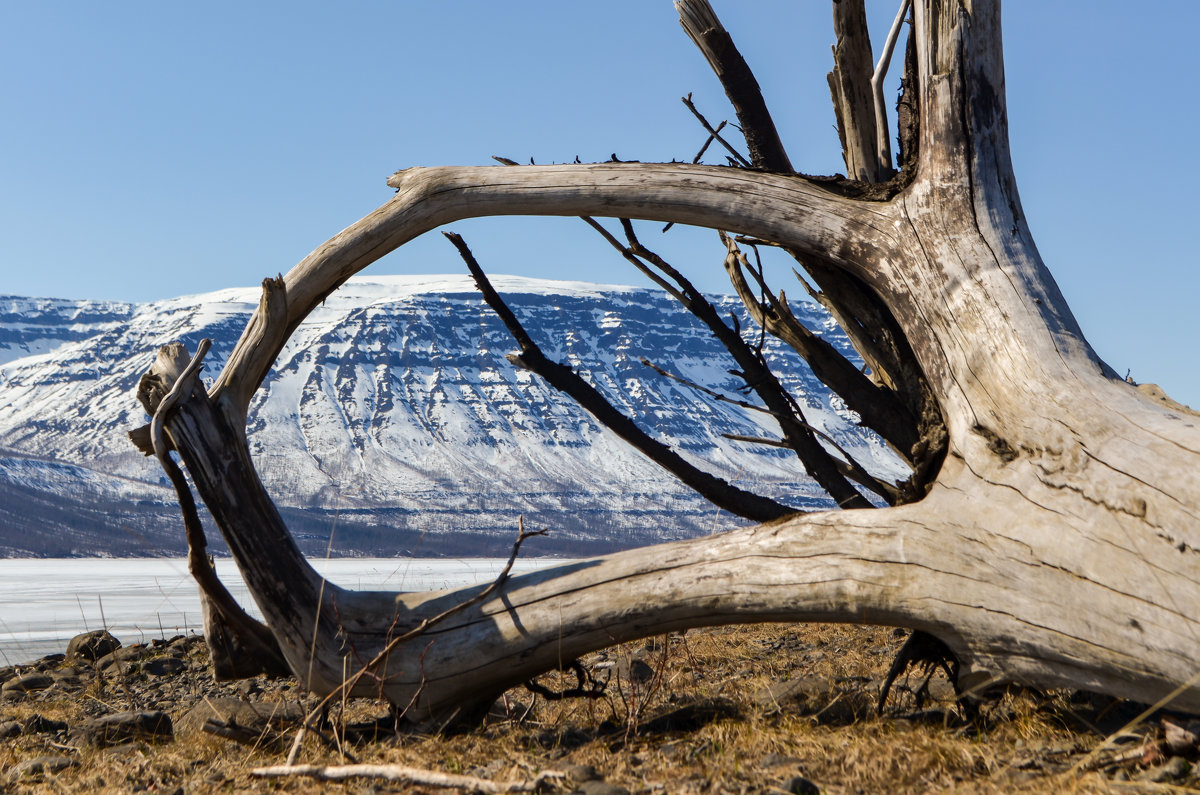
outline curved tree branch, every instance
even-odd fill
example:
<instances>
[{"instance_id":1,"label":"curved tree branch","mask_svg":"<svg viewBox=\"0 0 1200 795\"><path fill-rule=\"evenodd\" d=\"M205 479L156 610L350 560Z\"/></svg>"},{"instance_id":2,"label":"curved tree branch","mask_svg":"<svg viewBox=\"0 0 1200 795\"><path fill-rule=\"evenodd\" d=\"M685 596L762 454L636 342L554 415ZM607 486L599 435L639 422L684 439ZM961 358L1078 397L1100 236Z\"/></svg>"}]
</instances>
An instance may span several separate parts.
<instances>
[{"instance_id":1,"label":"curved tree branch","mask_svg":"<svg viewBox=\"0 0 1200 795\"><path fill-rule=\"evenodd\" d=\"M263 379L287 338L309 312L352 275L412 239L443 224L467 218L500 215L608 216L708 226L784 242L811 257L866 273L883 268L898 222L889 204L855 202L836 195L801 178L748 172L739 169L687 164L609 163L597 164L506 167L442 167L405 169L387 180L397 196L328 241L294 267L273 289L286 297L286 302L265 299L231 357L212 389L213 398L239 406L243 416L251 393Z\"/></svg>"}]
</instances>

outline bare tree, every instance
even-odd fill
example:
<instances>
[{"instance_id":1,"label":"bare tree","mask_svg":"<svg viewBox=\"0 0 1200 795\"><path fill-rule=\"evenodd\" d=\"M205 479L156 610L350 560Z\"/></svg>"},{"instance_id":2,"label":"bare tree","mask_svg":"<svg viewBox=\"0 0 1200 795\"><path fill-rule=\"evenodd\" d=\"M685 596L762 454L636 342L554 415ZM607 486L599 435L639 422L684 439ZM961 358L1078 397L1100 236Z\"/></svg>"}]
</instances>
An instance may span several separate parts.
<instances>
[{"instance_id":1,"label":"bare tree","mask_svg":"<svg viewBox=\"0 0 1200 795\"><path fill-rule=\"evenodd\" d=\"M685 28L713 66L734 106L750 155L726 167L684 163L609 163L536 166L412 168L391 176L395 197L318 248L284 277L266 280L261 304L212 389L197 388L181 351L164 357L142 381L150 413L169 390L176 405L155 417L160 458L177 451L235 557L284 659L310 689L328 694L340 687L349 654L357 693L383 693L416 721L477 717L499 692L598 647L672 630L721 623L806 620L868 622L914 628L941 640L958 661L959 685L969 688L995 682L1083 688L1200 711L1200 421L1193 412L1125 383L1091 350L1035 247L1018 196L1009 155L998 0L917 0L913 3L900 105L898 163L891 164L861 0L835 0L836 62L830 81L849 178L817 178L795 173L746 64L706 1L677 2ZM515 214L589 216L693 224L727 232L727 263L735 288L768 330L789 341L913 468L885 507L790 515L715 536L625 552L513 578L459 610L481 589L428 593L358 593L325 584L303 559L255 472L245 441L246 406L290 334L309 312L350 276L416 236L459 218ZM805 282L841 323L870 369L866 378L820 347L791 319L785 297L765 285L742 246L780 246L804 268ZM617 248L639 259L686 300L690 290L654 261L631 233ZM826 488L854 490L844 459ZM837 453L819 443L803 463L810 467ZM134 432L145 450L152 434Z\"/></svg>"}]
</instances>

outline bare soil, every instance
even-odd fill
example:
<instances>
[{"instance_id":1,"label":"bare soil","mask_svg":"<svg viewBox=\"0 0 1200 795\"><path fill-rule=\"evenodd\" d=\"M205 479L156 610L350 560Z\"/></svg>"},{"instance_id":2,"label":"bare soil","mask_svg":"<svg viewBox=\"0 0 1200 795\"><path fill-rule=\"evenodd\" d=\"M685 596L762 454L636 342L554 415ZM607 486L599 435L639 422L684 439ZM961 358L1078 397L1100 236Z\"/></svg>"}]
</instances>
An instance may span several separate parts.
<instances>
[{"instance_id":1,"label":"bare soil","mask_svg":"<svg viewBox=\"0 0 1200 795\"><path fill-rule=\"evenodd\" d=\"M875 710L880 683L905 635L887 628L825 625L764 625L696 631L609 649L581 661L592 677L606 683L601 698L551 701L522 687L504 694L481 726L452 736L393 729L386 705L364 698L334 706L321 739L308 735L297 762L310 765L405 765L431 771L472 776L490 783L531 782L549 771L539 790L552 793L686 793L1165 792L1200 791L1194 722L1137 705L1082 693L1015 690L985 695L974 710L964 710L940 673L930 679L928 700L915 697L926 676L914 669L901 679L882 715ZM259 678L235 683L213 683L204 644L198 637L151 643L101 670L91 663L50 658L17 671L0 671L0 681L39 670L55 684L29 693L7 692L0 702L0 792L449 792L434 786L360 777L334 783L299 777L265 779L251 774L255 768L283 764L296 731L296 716L315 701L289 680ZM142 739L101 747L88 735L89 722L106 715L159 709L172 717L173 733L153 741ZM555 691L578 686L574 672L544 676L538 683ZM234 709L243 702L275 718L264 722ZM210 704L207 732L200 711Z\"/></svg>"}]
</instances>

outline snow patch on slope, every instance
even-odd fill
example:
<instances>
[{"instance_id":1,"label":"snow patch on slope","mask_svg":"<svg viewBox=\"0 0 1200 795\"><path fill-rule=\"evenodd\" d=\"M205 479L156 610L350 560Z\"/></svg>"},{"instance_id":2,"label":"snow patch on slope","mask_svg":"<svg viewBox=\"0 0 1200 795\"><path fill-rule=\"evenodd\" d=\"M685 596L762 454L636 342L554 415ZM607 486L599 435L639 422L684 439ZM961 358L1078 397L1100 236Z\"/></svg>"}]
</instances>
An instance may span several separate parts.
<instances>
[{"instance_id":1,"label":"snow patch on slope","mask_svg":"<svg viewBox=\"0 0 1200 795\"><path fill-rule=\"evenodd\" d=\"M712 531L714 511L573 404L504 357L517 347L466 276L360 276L333 293L294 333L252 403L248 426L251 450L267 488L282 507L350 513L362 521L433 535L458 530L511 534L517 514L545 518L581 538L608 539L619 545ZM192 350L203 336L214 340L204 373L210 378L221 369L259 300L258 288L238 288L144 304L0 297L0 362L0 450L104 473L115 480L87 484L122 499L139 499L122 484L140 484L158 494L162 471L130 446L125 432L147 421L135 398L136 384L160 345L181 340ZM725 434L777 438L780 433L769 416L713 400L642 366L642 356L688 379L735 395L741 383L727 371L734 365L716 341L669 297L655 290L495 275L492 282L548 356L569 364L627 414L698 465L742 486L806 508L829 506L789 451L729 440ZM903 476L901 463L788 351L770 340L763 352L812 424L885 479ZM798 304L795 310L808 325L843 350L850 351L831 319L813 304ZM43 472L30 479L49 494L71 486ZM736 298L713 296L722 314L743 312Z\"/></svg>"}]
</instances>

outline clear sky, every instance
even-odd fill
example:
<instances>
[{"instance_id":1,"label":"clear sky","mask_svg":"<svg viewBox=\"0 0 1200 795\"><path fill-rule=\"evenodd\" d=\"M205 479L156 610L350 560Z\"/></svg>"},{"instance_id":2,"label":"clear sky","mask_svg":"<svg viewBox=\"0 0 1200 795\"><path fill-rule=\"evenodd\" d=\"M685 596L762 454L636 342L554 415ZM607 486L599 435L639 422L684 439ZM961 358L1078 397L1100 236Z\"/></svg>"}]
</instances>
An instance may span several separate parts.
<instances>
[{"instance_id":1,"label":"clear sky","mask_svg":"<svg viewBox=\"0 0 1200 795\"><path fill-rule=\"evenodd\" d=\"M0 12L0 293L142 301L250 284L287 269L321 242L390 197L383 180L396 169L416 165L489 163L493 154L520 160L691 159L705 137L678 99L689 91L714 122L731 115L718 86L677 22L670 0L611 0L605 3L479 0L326 2L60 2L2 4ZM1200 340L1200 261L1194 241L1194 180L1200 164L1193 57L1200 2L1166 0L1144 7L1112 1L1010 0L1003 13L1013 157L1026 213L1042 253L1096 349L1118 372L1161 385L1183 402L1200 405L1195 346ZM813 174L843 170L825 80L832 38L829 4L820 0L713 0L755 70L797 167ZM641 278L575 219L483 219L454 225L490 271L631 284ZM642 237L711 291L727 290L713 238L677 229L662 237L653 226ZM416 241L373 267L373 273L460 272L462 263L436 233ZM877 48L899 4L869 0Z\"/></svg>"}]
</instances>

